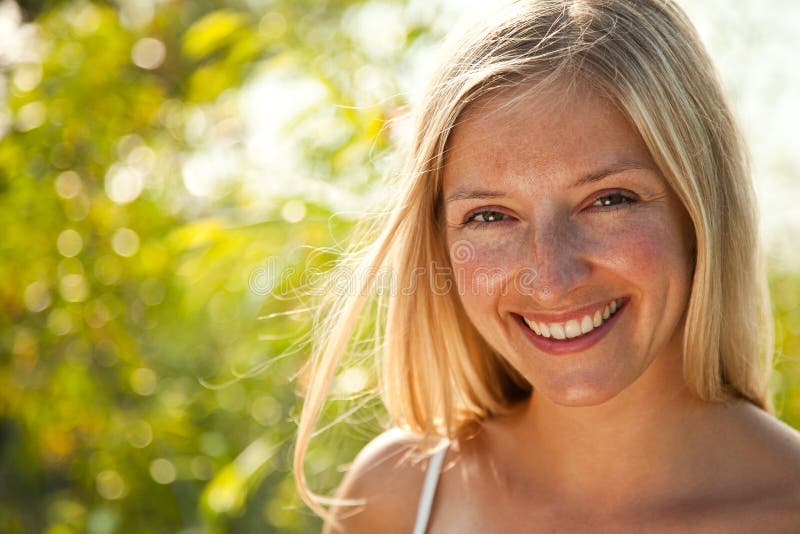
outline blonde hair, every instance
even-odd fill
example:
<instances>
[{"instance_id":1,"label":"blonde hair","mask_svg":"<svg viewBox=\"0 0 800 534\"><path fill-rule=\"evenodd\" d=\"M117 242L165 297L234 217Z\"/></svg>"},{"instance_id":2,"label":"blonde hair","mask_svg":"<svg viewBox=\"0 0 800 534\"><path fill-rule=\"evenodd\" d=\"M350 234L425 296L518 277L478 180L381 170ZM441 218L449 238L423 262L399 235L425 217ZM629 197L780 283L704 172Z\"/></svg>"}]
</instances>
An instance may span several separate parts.
<instances>
[{"instance_id":1,"label":"blonde hair","mask_svg":"<svg viewBox=\"0 0 800 534\"><path fill-rule=\"evenodd\" d=\"M329 299L321 309L308 373L307 394L299 426L294 464L299 493L314 510L325 516L320 499L309 491L303 469L305 453L340 361L364 313L380 269L388 267L400 287L414 289L379 295L376 341L382 368L381 395L393 424L424 436L453 436L468 423L502 413L531 393L531 386L482 339L465 315L455 291L443 291L435 270L451 265L442 232L441 184L447 140L465 108L488 95L520 85L580 80L616 103L640 133L658 167L689 213L695 229L695 265L684 336L684 380L699 399L719 401L741 398L769 411L768 381L772 347L771 317L765 276L760 260L755 199L743 142L709 58L688 18L672 0L529 0L506 6L455 38L423 101L403 176L404 189L377 234L355 252L358 286Z\"/></svg>"}]
</instances>

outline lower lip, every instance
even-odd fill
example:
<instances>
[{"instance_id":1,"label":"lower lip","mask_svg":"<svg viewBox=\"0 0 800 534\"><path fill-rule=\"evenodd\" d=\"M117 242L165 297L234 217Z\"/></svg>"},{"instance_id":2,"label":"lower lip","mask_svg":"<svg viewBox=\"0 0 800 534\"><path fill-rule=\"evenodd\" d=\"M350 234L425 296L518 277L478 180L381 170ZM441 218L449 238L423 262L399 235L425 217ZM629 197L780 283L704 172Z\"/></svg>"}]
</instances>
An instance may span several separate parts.
<instances>
[{"instance_id":1,"label":"lower lip","mask_svg":"<svg viewBox=\"0 0 800 534\"><path fill-rule=\"evenodd\" d=\"M627 298L613 316L609 317L601 326L594 329L590 332L576 338L569 338L562 340L558 340L554 338L545 338L534 333L526 324L521 316L515 314L515 318L525 334L537 348L544 352L554 355L564 355L584 351L588 349L601 340L611 329L618 319L624 312L627 307Z\"/></svg>"}]
</instances>

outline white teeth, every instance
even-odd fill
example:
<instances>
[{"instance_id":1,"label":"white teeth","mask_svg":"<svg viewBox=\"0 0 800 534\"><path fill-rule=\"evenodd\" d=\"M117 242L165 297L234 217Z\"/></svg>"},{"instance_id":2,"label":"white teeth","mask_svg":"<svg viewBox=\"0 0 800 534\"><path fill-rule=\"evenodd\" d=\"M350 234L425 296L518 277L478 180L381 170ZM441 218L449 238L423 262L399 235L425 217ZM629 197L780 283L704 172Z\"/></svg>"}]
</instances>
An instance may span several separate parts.
<instances>
[{"instance_id":1,"label":"white teeth","mask_svg":"<svg viewBox=\"0 0 800 534\"><path fill-rule=\"evenodd\" d=\"M621 307L623 300L609 302L602 310L597 310L592 314L584 315L580 321L573 319L566 321L566 323L551 323L537 322L533 320L523 319L529 328L539 335L546 338L554 338L560 340L576 338L586 334L598 327Z\"/></svg>"},{"instance_id":2,"label":"white teeth","mask_svg":"<svg viewBox=\"0 0 800 534\"><path fill-rule=\"evenodd\" d=\"M573 338L577 337L581 335L581 328L576 320L570 320L566 322L564 329L567 338Z\"/></svg>"},{"instance_id":3,"label":"white teeth","mask_svg":"<svg viewBox=\"0 0 800 534\"><path fill-rule=\"evenodd\" d=\"M564 328L561 324L556 323L552 323L549 325L552 336L556 339L562 340L566 338L566 334Z\"/></svg>"},{"instance_id":4,"label":"white teeth","mask_svg":"<svg viewBox=\"0 0 800 534\"><path fill-rule=\"evenodd\" d=\"M540 329L544 337L549 338L551 337L551 333L549 327L544 323L540 323Z\"/></svg>"}]
</instances>

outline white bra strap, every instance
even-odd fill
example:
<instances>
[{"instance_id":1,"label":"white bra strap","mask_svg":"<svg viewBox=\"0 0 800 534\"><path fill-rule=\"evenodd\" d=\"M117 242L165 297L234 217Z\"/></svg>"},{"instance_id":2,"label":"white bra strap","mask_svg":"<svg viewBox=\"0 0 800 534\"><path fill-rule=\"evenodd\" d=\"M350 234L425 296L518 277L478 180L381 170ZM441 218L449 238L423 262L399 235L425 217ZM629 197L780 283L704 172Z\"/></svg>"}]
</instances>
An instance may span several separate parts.
<instances>
[{"instance_id":1,"label":"white bra strap","mask_svg":"<svg viewBox=\"0 0 800 534\"><path fill-rule=\"evenodd\" d=\"M422 491L420 497L416 519L413 534L425 534L429 520L435 493L445 455L448 449L446 440L440 448L433 453L430 458Z\"/></svg>"}]
</instances>

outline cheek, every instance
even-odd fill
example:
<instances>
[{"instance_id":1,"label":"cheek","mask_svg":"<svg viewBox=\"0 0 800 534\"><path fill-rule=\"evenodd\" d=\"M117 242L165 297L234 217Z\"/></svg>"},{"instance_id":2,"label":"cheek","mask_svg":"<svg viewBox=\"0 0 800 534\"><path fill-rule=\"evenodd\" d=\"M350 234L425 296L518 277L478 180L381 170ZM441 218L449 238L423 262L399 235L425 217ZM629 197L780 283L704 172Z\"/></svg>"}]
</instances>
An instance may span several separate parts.
<instances>
[{"instance_id":1,"label":"cheek","mask_svg":"<svg viewBox=\"0 0 800 534\"><path fill-rule=\"evenodd\" d=\"M688 244L676 221L655 219L632 221L610 234L614 237L597 240L591 255L605 267L646 288L655 296L671 291L686 292L691 276L691 262Z\"/></svg>"},{"instance_id":2,"label":"cheek","mask_svg":"<svg viewBox=\"0 0 800 534\"><path fill-rule=\"evenodd\" d=\"M488 296L499 296L507 293L509 289L508 284L525 252L524 238L509 233L503 236L495 235L490 238L461 239L450 241L450 257L458 290L466 304L470 297L484 298Z\"/></svg>"},{"instance_id":3,"label":"cheek","mask_svg":"<svg viewBox=\"0 0 800 534\"><path fill-rule=\"evenodd\" d=\"M525 249L525 244L509 234L504 236L494 235L491 239L480 236L467 239L449 240L450 258L459 298L466 314L472 324L484 339L500 354L513 354L512 347L507 344L502 321L498 313L499 301L510 291L509 278Z\"/></svg>"},{"instance_id":4,"label":"cheek","mask_svg":"<svg viewBox=\"0 0 800 534\"><path fill-rule=\"evenodd\" d=\"M673 226L666 224L660 225L650 225L643 228L633 241L631 254L636 254L642 266L661 271L665 274L678 274L683 275L688 274L689 257L688 246L683 240L680 232Z\"/></svg>"},{"instance_id":5,"label":"cheek","mask_svg":"<svg viewBox=\"0 0 800 534\"><path fill-rule=\"evenodd\" d=\"M652 225L642 224L631 224L612 234L608 234L595 241L598 246L593 247L590 257L600 260L605 265L624 272L648 272L664 259L664 239Z\"/></svg>"}]
</instances>

